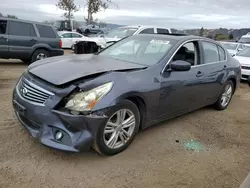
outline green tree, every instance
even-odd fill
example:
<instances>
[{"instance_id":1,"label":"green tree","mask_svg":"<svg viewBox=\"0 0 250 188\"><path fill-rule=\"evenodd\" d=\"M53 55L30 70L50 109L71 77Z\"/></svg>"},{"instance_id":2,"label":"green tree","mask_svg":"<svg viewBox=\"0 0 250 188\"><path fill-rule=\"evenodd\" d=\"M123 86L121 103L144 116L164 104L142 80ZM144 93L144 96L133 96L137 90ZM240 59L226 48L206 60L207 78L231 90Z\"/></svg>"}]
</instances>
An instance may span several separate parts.
<instances>
[{"instance_id":1,"label":"green tree","mask_svg":"<svg viewBox=\"0 0 250 188\"><path fill-rule=\"evenodd\" d=\"M74 2L74 0L59 0L59 2L55 5L62 10L67 11L62 15L68 20L69 20L73 18L74 18L73 12L77 12L79 9L80 8L76 6Z\"/></svg>"},{"instance_id":2,"label":"green tree","mask_svg":"<svg viewBox=\"0 0 250 188\"><path fill-rule=\"evenodd\" d=\"M216 34L215 39L216 40L228 40L228 35L220 34Z\"/></svg>"},{"instance_id":3,"label":"green tree","mask_svg":"<svg viewBox=\"0 0 250 188\"><path fill-rule=\"evenodd\" d=\"M235 38L234 37L232 33L227 37L231 40Z\"/></svg>"},{"instance_id":4,"label":"green tree","mask_svg":"<svg viewBox=\"0 0 250 188\"><path fill-rule=\"evenodd\" d=\"M87 0L87 5L88 15L86 19L85 17L85 19L87 23L88 24L89 24L93 23L94 19L93 18L93 14L95 14L101 11L102 10L106 10L109 6L110 5L112 4L116 6L117 8L118 6L113 3L112 0Z\"/></svg>"},{"instance_id":5,"label":"green tree","mask_svg":"<svg viewBox=\"0 0 250 188\"><path fill-rule=\"evenodd\" d=\"M3 16L0 12L0 17L4 17Z\"/></svg>"},{"instance_id":6,"label":"green tree","mask_svg":"<svg viewBox=\"0 0 250 188\"><path fill-rule=\"evenodd\" d=\"M199 32L199 36L204 36L204 28L202 27Z\"/></svg>"},{"instance_id":7,"label":"green tree","mask_svg":"<svg viewBox=\"0 0 250 188\"><path fill-rule=\"evenodd\" d=\"M9 14L6 16L7 18L18 19L18 17L14 15L9 15Z\"/></svg>"}]
</instances>

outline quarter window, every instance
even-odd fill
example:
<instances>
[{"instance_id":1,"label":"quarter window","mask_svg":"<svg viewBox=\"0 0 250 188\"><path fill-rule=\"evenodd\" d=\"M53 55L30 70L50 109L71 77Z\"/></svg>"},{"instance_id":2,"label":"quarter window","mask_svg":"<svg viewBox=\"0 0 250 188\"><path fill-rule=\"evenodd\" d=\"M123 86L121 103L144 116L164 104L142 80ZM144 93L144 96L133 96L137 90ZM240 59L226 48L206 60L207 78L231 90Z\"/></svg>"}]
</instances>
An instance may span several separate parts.
<instances>
[{"instance_id":1,"label":"quarter window","mask_svg":"<svg viewBox=\"0 0 250 188\"><path fill-rule=\"evenodd\" d=\"M40 34L40 37L51 38L56 38L56 35L53 29L52 28L52 27L44 25L41 25L37 24L36 26Z\"/></svg>"},{"instance_id":2,"label":"quarter window","mask_svg":"<svg viewBox=\"0 0 250 188\"><path fill-rule=\"evenodd\" d=\"M210 42L204 42L203 40L202 45L204 57L204 64L216 62L220 61L217 45Z\"/></svg>"},{"instance_id":3,"label":"quarter window","mask_svg":"<svg viewBox=\"0 0 250 188\"><path fill-rule=\"evenodd\" d=\"M8 22L4 20L0 20L0 34L6 34L7 23Z\"/></svg>"},{"instance_id":4,"label":"quarter window","mask_svg":"<svg viewBox=\"0 0 250 188\"><path fill-rule=\"evenodd\" d=\"M143 30L139 33L142 34L154 34L154 28L148 28Z\"/></svg>"},{"instance_id":5,"label":"quarter window","mask_svg":"<svg viewBox=\"0 0 250 188\"><path fill-rule=\"evenodd\" d=\"M219 60L221 61L225 61L226 59L226 54L224 50L224 49L219 46L218 45L219 55Z\"/></svg>"},{"instance_id":6,"label":"quarter window","mask_svg":"<svg viewBox=\"0 0 250 188\"><path fill-rule=\"evenodd\" d=\"M33 24L23 22L11 21L10 24L9 31L9 35L24 36L36 36L35 30L34 29Z\"/></svg>"}]
</instances>

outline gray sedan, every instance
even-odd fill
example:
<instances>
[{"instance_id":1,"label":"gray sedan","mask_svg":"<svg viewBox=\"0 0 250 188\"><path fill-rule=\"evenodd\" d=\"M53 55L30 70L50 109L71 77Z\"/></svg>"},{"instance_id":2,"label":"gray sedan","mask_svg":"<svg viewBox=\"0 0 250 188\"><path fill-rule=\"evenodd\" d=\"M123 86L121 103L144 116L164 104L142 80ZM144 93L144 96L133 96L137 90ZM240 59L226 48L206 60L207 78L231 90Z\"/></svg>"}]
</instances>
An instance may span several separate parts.
<instances>
[{"instance_id":1,"label":"gray sedan","mask_svg":"<svg viewBox=\"0 0 250 188\"><path fill-rule=\"evenodd\" d=\"M29 66L19 80L13 92L13 105L18 119L31 135L39 140L42 144L62 150L77 152L87 150L92 146L95 150L104 155L114 155L126 149L130 144L140 129L144 129L159 122L187 113L205 106L212 105L218 110L223 110L227 108L238 85L241 77L240 63L235 59L218 43L212 40L195 36L167 35L152 35L146 34L132 36L122 40L93 55L76 55L50 58L38 61Z\"/></svg>"}]
</instances>

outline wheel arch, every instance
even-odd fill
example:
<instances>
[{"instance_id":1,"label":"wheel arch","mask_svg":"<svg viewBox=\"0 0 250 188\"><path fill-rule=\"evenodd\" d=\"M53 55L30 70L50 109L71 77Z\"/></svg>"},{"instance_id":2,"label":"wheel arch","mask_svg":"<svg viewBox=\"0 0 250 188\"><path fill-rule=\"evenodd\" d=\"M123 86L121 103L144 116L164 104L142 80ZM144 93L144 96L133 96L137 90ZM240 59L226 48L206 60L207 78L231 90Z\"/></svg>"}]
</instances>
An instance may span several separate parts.
<instances>
[{"instance_id":1,"label":"wheel arch","mask_svg":"<svg viewBox=\"0 0 250 188\"><path fill-rule=\"evenodd\" d=\"M227 80L228 81L232 81L234 85L234 93L232 94L234 94L237 87L237 81L235 80L237 80L234 76L230 76Z\"/></svg>"},{"instance_id":2,"label":"wheel arch","mask_svg":"<svg viewBox=\"0 0 250 188\"><path fill-rule=\"evenodd\" d=\"M146 112L146 104L142 97L141 97L137 95L134 95L124 98L134 103L137 107L139 111L140 115L140 123L139 128L142 129L144 124L145 124Z\"/></svg>"}]
</instances>

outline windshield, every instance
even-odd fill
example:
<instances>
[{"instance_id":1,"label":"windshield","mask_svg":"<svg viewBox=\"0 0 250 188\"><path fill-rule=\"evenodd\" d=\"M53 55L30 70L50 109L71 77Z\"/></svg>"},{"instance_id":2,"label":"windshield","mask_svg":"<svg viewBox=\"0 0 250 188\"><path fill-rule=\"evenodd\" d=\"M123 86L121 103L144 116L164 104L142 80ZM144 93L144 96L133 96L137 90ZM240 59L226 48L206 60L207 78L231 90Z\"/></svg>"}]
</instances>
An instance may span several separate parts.
<instances>
[{"instance_id":1,"label":"windshield","mask_svg":"<svg viewBox=\"0 0 250 188\"><path fill-rule=\"evenodd\" d=\"M245 48L245 49L241 51L238 53L237 52L237 56L250 57L250 48Z\"/></svg>"},{"instance_id":2,"label":"windshield","mask_svg":"<svg viewBox=\"0 0 250 188\"><path fill-rule=\"evenodd\" d=\"M176 44L176 40L170 39L163 37L157 37L159 36L152 37L137 35L136 36L130 37L120 41L112 45L99 53L98 55L109 57L115 59L134 63L146 65L153 65L159 62L164 55L170 50L172 46Z\"/></svg>"},{"instance_id":3,"label":"windshield","mask_svg":"<svg viewBox=\"0 0 250 188\"><path fill-rule=\"evenodd\" d=\"M238 45L239 44L233 43L220 43L228 50L236 50Z\"/></svg>"},{"instance_id":4,"label":"windshield","mask_svg":"<svg viewBox=\"0 0 250 188\"><path fill-rule=\"evenodd\" d=\"M239 38L241 39L237 42L242 43L250 43L250 38L246 37L247 38Z\"/></svg>"},{"instance_id":5,"label":"windshield","mask_svg":"<svg viewBox=\"0 0 250 188\"><path fill-rule=\"evenodd\" d=\"M138 28L124 27L120 28L117 28L112 30L105 35L105 37L112 38L124 38L128 36L132 36Z\"/></svg>"}]
</instances>

